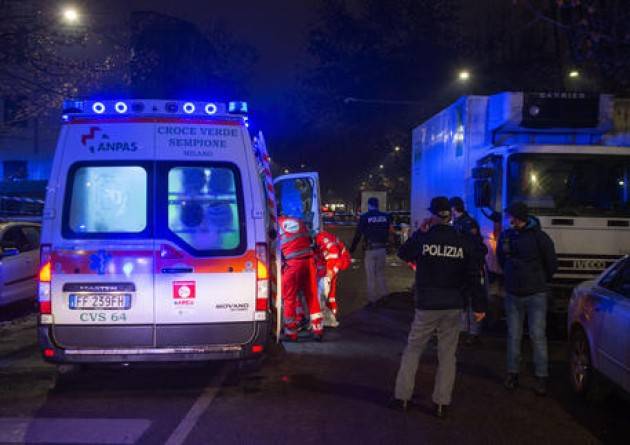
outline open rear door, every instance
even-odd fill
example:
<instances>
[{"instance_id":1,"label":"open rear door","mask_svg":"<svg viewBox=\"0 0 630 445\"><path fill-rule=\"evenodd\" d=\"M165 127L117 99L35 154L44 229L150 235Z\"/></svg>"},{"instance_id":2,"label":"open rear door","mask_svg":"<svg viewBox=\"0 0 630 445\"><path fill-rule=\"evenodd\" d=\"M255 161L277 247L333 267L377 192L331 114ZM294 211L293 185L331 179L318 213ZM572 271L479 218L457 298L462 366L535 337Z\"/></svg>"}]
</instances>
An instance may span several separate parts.
<instances>
[{"instance_id":1,"label":"open rear door","mask_svg":"<svg viewBox=\"0 0 630 445\"><path fill-rule=\"evenodd\" d=\"M290 174L277 177L273 180L277 205L278 216L282 214L282 209L289 207L296 207L301 209L302 217L310 229L313 235L320 231L322 226L319 176L317 172L302 173ZM276 338L280 338L282 326L282 312L281 257L279 243L276 243L277 247L276 263L278 282L276 311L277 310Z\"/></svg>"},{"instance_id":2,"label":"open rear door","mask_svg":"<svg viewBox=\"0 0 630 445\"><path fill-rule=\"evenodd\" d=\"M306 173L299 173L280 176L274 179L274 184L278 209L278 215L282 215L282 208L290 206L298 206L302 211L302 217L314 235L321 230L321 212L319 177L318 172L308 172Z\"/></svg>"}]
</instances>

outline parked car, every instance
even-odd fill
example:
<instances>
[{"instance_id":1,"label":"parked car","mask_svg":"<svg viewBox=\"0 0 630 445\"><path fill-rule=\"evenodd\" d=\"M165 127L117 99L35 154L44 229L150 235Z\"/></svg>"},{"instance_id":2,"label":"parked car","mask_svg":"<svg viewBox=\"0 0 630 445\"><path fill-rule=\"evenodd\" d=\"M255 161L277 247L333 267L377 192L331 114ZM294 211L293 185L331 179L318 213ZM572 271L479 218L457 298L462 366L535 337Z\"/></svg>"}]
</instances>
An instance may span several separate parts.
<instances>
[{"instance_id":1,"label":"parked car","mask_svg":"<svg viewBox=\"0 0 630 445\"><path fill-rule=\"evenodd\" d=\"M39 249L41 228L39 224L20 222L1 222L0 227L0 305L4 305L27 299L35 299L37 292L37 277L39 266Z\"/></svg>"},{"instance_id":2,"label":"parked car","mask_svg":"<svg viewBox=\"0 0 630 445\"><path fill-rule=\"evenodd\" d=\"M587 395L595 390L601 376L630 393L630 256L625 256L616 262L601 274L597 279L583 283L574 290L569 304L568 319L570 379L574 391L581 395Z\"/></svg>"}]
</instances>

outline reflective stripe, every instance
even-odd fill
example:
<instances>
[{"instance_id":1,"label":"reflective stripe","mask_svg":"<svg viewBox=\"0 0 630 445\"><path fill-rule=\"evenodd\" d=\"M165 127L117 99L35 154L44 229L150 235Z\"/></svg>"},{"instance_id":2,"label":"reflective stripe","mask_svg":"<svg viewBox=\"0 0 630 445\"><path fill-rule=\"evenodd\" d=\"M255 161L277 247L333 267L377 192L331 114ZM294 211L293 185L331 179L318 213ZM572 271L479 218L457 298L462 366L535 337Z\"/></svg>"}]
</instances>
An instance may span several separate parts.
<instances>
[{"instance_id":1,"label":"reflective stripe","mask_svg":"<svg viewBox=\"0 0 630 445\"><path fill-rule=\"evenodd\" d=\"M285 259L289 260L306 254L312 254L313 252L311 248L310 247L308 248L286 254L285 255Z\"/></svg>"},{"instance_id":2,"label":"reflective stripe","mask_svg":"<svg viewBox=\"0 0 630 445\"><path fill-rule=\"evenodd\" d=\"M311 320L314 321L318 320L323 318L323 316L321 312L317 313L315 313L311 314Z\"/></svg>"},{"instance_id":3,"label":"reflective stripe","mask_svg":"<svg viewBox=\"0 0 630 445\"><path fill-rule=\"evenodd\" d=\"M303 237L306 237L306 235L301 233L299 233L291 236L281 235L280 237L281 245L284 245L290 242L294 241Z\"/></svg>"},{"instance_id":4,"label":"reflective stripe","mask_svg":"<svg viewBox=\"0 0 630 445\"><path fill-rule=\"evenodd\" d=\"M335 243L334 242L330 242L326 244L326 248L329 249L335 245Z\"/></svg>"},{"instance_id":5,"label":"reflective stripe","mask_svg":"<svg viewBox=\"0 0 630 445\"><path fill-rule=\"evenodd\" d=\"M326 261L327 260L332 259L338 259L339 257L339 255L337 254L329 254L325 256Z\"/></svg>"},{"instance_id":6,"label":"reflective stripe","mask_svg":"<svg viewBox=\"0 0 630 445\"><path fill-rule=\"evenodd\" d=\"M329 298L329 302L336 302L336 298Z\"/></svg>"}]
</instances>

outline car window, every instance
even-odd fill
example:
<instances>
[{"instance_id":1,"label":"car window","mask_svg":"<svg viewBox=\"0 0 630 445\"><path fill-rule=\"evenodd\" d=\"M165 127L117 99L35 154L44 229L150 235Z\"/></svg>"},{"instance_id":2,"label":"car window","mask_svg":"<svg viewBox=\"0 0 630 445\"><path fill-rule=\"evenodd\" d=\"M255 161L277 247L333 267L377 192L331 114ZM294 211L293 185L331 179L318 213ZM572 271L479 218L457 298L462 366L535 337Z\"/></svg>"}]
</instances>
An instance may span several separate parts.
<instances>
[{"instance_id":1,"label":"car window","mask_svg":"<svg viewBox=\"0 0 630 445\"><path fill-rule=\"evenodd\" d=\"M33 250L38 248L40 243L40 228L32 226L26 226L22 228L23 232L28 242L30 249L28 250Z\"/></svg>"},{"instance_id":2,"label":"car window","mask_svg":"<svg viewBox=\"0 0 630 445\"><path fill-rule=\"evenodd\" d=\"M627 297L630 297L630 258L620 261L614 265L606 275L600 280L599 285L613 292L618 293Z\"/></svg>"},{"instance_id":3,"label":"car window","mask_svg":"<svg viewBox=\"0 0 630 445\"><path fill-rule=\"evenodd\" d=\"M238 193L237 178L235 168L224 166L199 166L176 166L169 169L167 174L168 192L168 229L173 234L196 252L212 253L233 251L243 245L243 223L240 210L243 204Z\"/></svg>"},{"instance_id":4,"label":"car window","mask_svg":"<svg viewBox=\"0 0 630 445\"><path fill-rule=\"evenodd\" d=\"M71 175L72 186L70 190L69 204L69 211L66 224L68 229L74 234L81 235L111 234L116 233L126 234L143 232L147 226L147 172L145 168L135 165L90 165L77 168Z\"/></svg>"},{"instance_id":5,"label":"car window","mask_svg":"<svg viewBox=\"0 0 630 445\"><path fill-rule=\"evenodd\" d=\"M17 227L12 227L7 230L2 237L1 243L3 248L17 248L21 252L29 250L29 243L27 239L21 229L22 228L15 226Z\"/></svg>"},{"instance_id":6,"label":"car window","mask_svg":"<svg viewBox=\"0 0 630 445\"><path fill-rule=\"evenodd\" d=\"M614 285L614 291L618 293L627 298L630 298L630 260L626 260L623 265L619 270L616 281Z\"/></svg>"}]
</instances>

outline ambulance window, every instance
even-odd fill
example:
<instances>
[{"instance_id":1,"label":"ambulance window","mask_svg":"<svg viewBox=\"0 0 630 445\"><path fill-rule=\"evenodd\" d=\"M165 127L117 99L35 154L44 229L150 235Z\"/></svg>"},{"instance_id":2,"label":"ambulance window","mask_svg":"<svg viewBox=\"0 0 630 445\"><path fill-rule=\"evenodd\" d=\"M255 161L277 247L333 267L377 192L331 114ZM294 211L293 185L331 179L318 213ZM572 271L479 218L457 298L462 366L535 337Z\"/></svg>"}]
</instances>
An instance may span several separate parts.
<instances>
[{"instance_id":1,"label":"ambulance window","mask_svg":"<svg viewBox=\"0 0 630 445\"><path fill-rule=\"evenodd\" d=\"M127 165L128 166L87 166L78 168L74 171L67 223L68 228L76 234L119 233L138 233L143 231L147 224L147 172L143 167Z\"/></svg>"},{"instance_id":2,"label":"ambulance window","mask_svg":"<svg viewBox=\"0 0 630 445\"><path fill-rule=\"evenodd\" d=\"M179 166L168 169L168 224L169 230L194 250L202 252L233 251L241 246L244 238L241 226L241 217L237 177L233 168L213 166Z\"/></svg>"}]
</instances>

